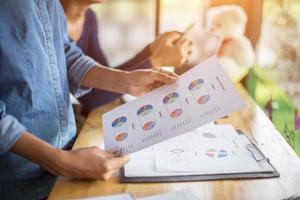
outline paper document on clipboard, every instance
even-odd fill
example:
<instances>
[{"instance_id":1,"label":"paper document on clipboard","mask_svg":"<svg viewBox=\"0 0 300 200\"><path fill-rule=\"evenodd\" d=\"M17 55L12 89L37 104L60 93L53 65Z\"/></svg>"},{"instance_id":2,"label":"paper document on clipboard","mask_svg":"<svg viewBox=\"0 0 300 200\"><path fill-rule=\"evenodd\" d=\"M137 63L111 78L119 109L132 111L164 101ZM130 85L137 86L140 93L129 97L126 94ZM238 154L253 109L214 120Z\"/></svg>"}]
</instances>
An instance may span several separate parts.
<instances>
[{"instance_id":1,"label":"paper document on clipboard","mask_svg":"<svg viewBox=\"0 0 300 200\"><path fill-rule=\"evenodd\" d=\"M186 177L206 175L222 179L224 174L240 174L240 179L247 174L253 174L254 178L256 173L273 173L274 169L267 159L251 141L244 135L237 132L230 124L216 125L211 123L195 130L163 142L138 152L132 154L131 160L124 168L124 174L125 178L143 177L147 182L147 177L151 178L160 177L169 177Z\"/></svg>"}]
</instances>

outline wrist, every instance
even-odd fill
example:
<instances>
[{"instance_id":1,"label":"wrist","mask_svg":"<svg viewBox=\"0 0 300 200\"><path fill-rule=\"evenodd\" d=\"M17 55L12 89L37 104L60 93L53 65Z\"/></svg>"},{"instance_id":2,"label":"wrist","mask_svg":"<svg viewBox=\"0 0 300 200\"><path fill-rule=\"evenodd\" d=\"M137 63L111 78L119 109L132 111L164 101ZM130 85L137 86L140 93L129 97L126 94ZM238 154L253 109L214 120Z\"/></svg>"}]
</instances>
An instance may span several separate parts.
<instances>
[{"instance_id":1,"label":"wrist","mask_svg":"<svg viewBox=\"0 0 300 200\"><path fill-rule=\"evenodd\" d=\"M122 72L124 73L120 73L118 78L116 82L118 82L118 86L121 91L121 93L129 94L130 92L130 87L132 84L132 79L131 72L125 71Z\"/></svg>"},{"instance_id":2,"label":"wrist","mask_svg":"<svg viewBox=\"0 0 300 200\"><path fill-rule=\"evenodd\" d=\"M59 149L55 149L52 155L53 155L52 158L53 167L51 167L55 170L52 170L52 173L56 174L54 175L68 176L68 172L70 169L69 163L70 165L69 158L69 152L64 150Z\"/></svg>"}]
</instances>

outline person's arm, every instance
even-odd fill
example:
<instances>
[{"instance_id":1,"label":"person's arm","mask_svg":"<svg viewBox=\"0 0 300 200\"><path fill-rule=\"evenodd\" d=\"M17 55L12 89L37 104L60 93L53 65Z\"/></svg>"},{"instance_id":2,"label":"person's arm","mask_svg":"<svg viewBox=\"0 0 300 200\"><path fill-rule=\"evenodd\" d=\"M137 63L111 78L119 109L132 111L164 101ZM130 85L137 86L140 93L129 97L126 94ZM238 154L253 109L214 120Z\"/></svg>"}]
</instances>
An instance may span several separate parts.
<instances>
[{"instance_id":1,"label":"person's arm","mask_svg":"<svg viewBox=\"0 0 300 200\"><path fill-rule=\"evenodd\" d=\"M63 21L64 26L62 27L64 30L64 42L66 61L67 68L70 88L71 92L77 97L82 95L89 90L89 88L103 89L104 90L111 91L119 93L127 93L133 95L140 95L149 91L162 84L167 84L175 82L177 75L169 72L162 72L151 70L138 70L130 72L110 68L102 66L91 58L83 54L81 50L68 36L65 22Z\"/></svg>"},{"instance_id":2,"label":"person's arm","mask_svg":"<svg viewBox=\"0 0 300 200\"><path fill-rule=\"evenodd\" d=\"M111 153L104 151L97 147L82 148L77 150L68 151L57 149L42 140L27 132L24 132L17 142L12 146L11 151L17 154L22 156L27 159L38 164L45 169L51 173L57 175L75 178L93 179L106 180L118 169L125 165L129 160L129 156L123 157L116 157Z\"/></svg>"},{"instance_id":3,"label":"person's arm","mask_svg":"<svg viewBox=\"0 0 300 200\"><path fill-rule=\"evenodd\" d=\"M93 147L70 151L66 151L58 149L43 141L27 131L27 129L14 117L6 113L4 102L0 100L0 155L10 151L15 153L33 162L38 164L45 169L55 175L59 175L77 178L85 178L107 180L115 170L121 167L127 163L130 157L115 157L112 153L106 152L97 147Z\"/></svg>"},{"instance_id":4,"label":"person's arm","mask_svg":"<svg viewBox=\"0 0 300 200\"><path fill-rule=\"evenodd\" d=\"M161 85L174 83L177 79L177 75L171 72L166 71L162 70L135 70L131 72L123 71L115 69L109 69L102 67L95 67L88 71L83 81L82 82L82 86L95 88L107 90L116 92L121 93L125 93L137 96L141 95L150 91L156 88Z\"/></svg>"},{"instance_id":5,"label":"person's arm","mask_svg":"<svg viewBox=\"0 0 300 200\"><path fill-rule=\"evenodd\" d=\"M6 113L6 107L4 102L0 100L0 155L8 151L16 142L26 130L26 128L14 117L13 116Z\"/></svg>"},{"instance_id":6,"label":"person's arm","mask_svg":"<svg viewBox=\"0 0 300 200\"><path fill-rule=\"evenodd\" d=\"M136 69L144 69L148 68L166 66L181 67L185 65L188 61L193 50L193 41L188 35L184 35L184 33L173 31L164 33L156 38L153 42L145 47L142 52L141 52L135 57L122 65L117 67L119 69L124 69L130 71Z\"/></svg>"}]
</instances>

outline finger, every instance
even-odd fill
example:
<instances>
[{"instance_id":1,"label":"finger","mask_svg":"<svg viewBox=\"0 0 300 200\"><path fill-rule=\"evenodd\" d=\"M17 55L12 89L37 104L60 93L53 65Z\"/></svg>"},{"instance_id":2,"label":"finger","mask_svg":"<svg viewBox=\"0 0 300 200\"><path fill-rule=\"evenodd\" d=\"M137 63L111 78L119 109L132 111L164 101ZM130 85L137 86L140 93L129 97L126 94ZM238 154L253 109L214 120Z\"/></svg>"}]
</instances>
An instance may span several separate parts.
<instances>
[{"instance_id":1,"label":"finger","mask_svg":"<svg viewBox=\"0 0 300 200\"><path fill-rule=\"evenodd\" d=\"M128 154L127 156L117 157L112 158L108 160L109 166L110 167L108 167L110 171L113 170L122 168L125 164L129 162L130 158L130 157Z\"/></svg>"},{"instance_id":2,"label":"finger","mask_svg":"<svg viewBox=\"0 0 300 200\"><path fill-rule=\"evenodd\" d=\"M183 34L179 32L177 32L175 33L169 34L164 36L164 39L166 39L167 43L168 44L172 45L176 45L176 42L181 38Z\"/></svg>"},{"instance_id":3,"label":"finger","mask_svg":"<svg viewBox=\"0 0 300 200\"><path fill-rule=\"evenodd\" d=\"M120 150L113 152L113 156L116 157L120 157L122 155L122 151Z\"/></svg>"},{"instance_id":4,"label":"finger","mask_svg":"<svg viewBox=\"0 0 300 200\"><path fill-rule=\"evenodd\" d=\"M112 170L110 171L109 171L101 175L100 176L99 178L103 181L109 180L112 176L112 175L118 171L119 170Z\"/></svg>"},{"instance_id":5,"label":"finger","mask_svg":"<svg viewBox=\"0 0 300 200\"><path fill-rule=\"evenodd\" d=\"M152 91L153 90L162 86L164 84L160 82L156 82L152 84L147 88L148 92Z\"/></svg>"},{"instance_id":6,"label":"finger","mask_svg":"<svg viewBox=\"0 0 300 200\"><path fill-rule=\"evenodd\" d=\"M162 68L160 68L159 72L169 74L167 75L171 76L175 78L178 78L178 75L175 73L171 71L166 70Z\"/></svg>"},{"instance_id":7,"label":"finger","mask_svg":"<svg viewBox=\"0 0 300 200\"><path fill-rule=\"evenodd\" d=\"M160 51L162 48L163 47L168 43L168 39L167 38L163 38L158 41L156 46L154 47L153 48L153 52L156 56L157 55L161 52Z\"/></svg>"},{"instance_id":8,"label":"finger","mask_svg":"<svg viewBox=\"0 0 300 200\"><path fill-rule=\"evenodd\" d=\"M184 34L178 31L170 31L172 32L167 32L161 35L163 37L167 38L171 38L175 39L175 38L179 39L179 37L180 37Z\"/></svg>"},{"instance_id":9,"label":"finger","mask_svg":"<svg viewBox=\"0 0 300 200\"><path fill-rule=\"evenodd\" d=\"M94 147L90 147L95 153L104 158L109 158L114 157L113 153L111 152L106 151L96 146L92 146Z\"/></svg>"},{"instance_id":10,"label":"finger","mask_svg":"<svg viewBox=\"0 0 300 200\"><path fill-rule=\"evenodd\" d=\"M150 76L151 76L151 79L155 81L161 82L167 84L174 83L177 79L177 77L172 76L167 73L163 72L164 73L160 72L155 72L153 71Z\"/></svg>"}]
</instances>

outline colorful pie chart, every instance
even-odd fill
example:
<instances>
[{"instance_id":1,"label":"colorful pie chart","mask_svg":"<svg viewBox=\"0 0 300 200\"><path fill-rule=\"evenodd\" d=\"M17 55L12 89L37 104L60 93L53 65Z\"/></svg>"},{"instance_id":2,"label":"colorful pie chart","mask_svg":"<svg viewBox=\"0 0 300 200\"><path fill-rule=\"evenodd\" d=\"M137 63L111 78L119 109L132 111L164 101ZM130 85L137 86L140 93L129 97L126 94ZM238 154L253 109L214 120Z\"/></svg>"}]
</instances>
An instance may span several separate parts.
<instances>
[{"instance_id":1,"label":"colorful pie chart","mask_svg":"<svg viewBox=\"0 0 300 200\"><path fill-rule=\"evenodd\" d=\"M128 133L124 133L126 132L122 133L121 133L116 136L115 140L119 142L120 142L126 139L128 135Z\"/></svg>"},{"instance_id":2,"label":"colorful pie chart","mask_svg":"<svg viewBox=\"0 0 300 200\"><path fill-rule=\"evenodd\" d=\"M176 109L171 112L170 115L172 118L176 118L180 116L183 112L183 109L179 108L180 109Z\"/></svg>"},{"instance_id":3,"label":"colorful pie chart","mask_svg":"<svg viewBox=\"0 0 300 200\"><path fill-rule=\"evenodd\" d=\"M147 105L142 106L139 110L138 108L137 115L143 117L141 116L146 116L147 115L153 110L153 106L149 104Z\"/></svg>"},{"instance_id":4,"label":"colorful pie chart","mask_svg":"<svg viewBox=\"0 0 300 200\"><path fill-rule=\"evenodd\" d=\"M188 89L189 87L189 90L193 91L201 89L204 85L204 80L202 79L196 79L198 80L194 80L194 81L190 83Z\"/></svg>"},{"instance_id":5,"label":"colorful pie chart","mask_svg":"<svg viewBox=\"0 0 300 200\"><path fill-rule=\"evenodd\" d=\"M209 149L206 151L206 155L209 157L216 158L223 158L228 156L228 155L227 151L223 149L219 150L215 149Z\"/></svg>"},{"instance_id":6,"label":"colorful pie chart","mask_svg":"<svg viewBox=\"0 0 300 200\"><path fill-rule=\"evenodd\" d=\"M143 125L143 129L147 131L150 130L155 127L155 121L150 121L148 122Z\"/></svg>"},{"instance_id":7,"label":"colorful pie chart","mask_svg":"<svg viewBox=\"0 0 300 200\"><path fill-rule=\"evenodd\" d=\"M228 155L226 150L219 150L218 155L219 158L226 157L228 156L226 155Z\"/></svg>"},{"instance_id":8,"label":"colorful pie chart","mask_svg":"<svg viewBox=\"0 0 300 200\"><path fill-rule=\"evenodd\" d=\"M208 95L204 95L200 97L199 97L197 101L198 104L204 104L208 102L210 98L210 96Z\"/></svg>"},{"instance_id":9,"label":"colorful pie chart","mask_svg":"<svg viewBox=\"0 0 300 200\"><path fill-rule=\"evenodd\" d=\"M120 117L116 119L112 122L112 127L115 128L122 126L123 124L127 122L127 118L123 116L121 117Z\"/></svg>"},{"instance_id":10,"label":"colorful pie chart","mask_svg":"<svg viewBox=\"0 0 300 200\"><path fill-rule=\"evenodd\" d=\"M170 93L164 97L163 102L165 104L170 104L174 102L179 98L179 94L176 92L172 92L174 93Z\"/></svg>"}]
</instances>

